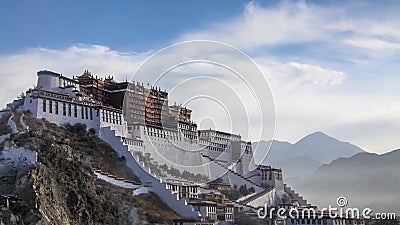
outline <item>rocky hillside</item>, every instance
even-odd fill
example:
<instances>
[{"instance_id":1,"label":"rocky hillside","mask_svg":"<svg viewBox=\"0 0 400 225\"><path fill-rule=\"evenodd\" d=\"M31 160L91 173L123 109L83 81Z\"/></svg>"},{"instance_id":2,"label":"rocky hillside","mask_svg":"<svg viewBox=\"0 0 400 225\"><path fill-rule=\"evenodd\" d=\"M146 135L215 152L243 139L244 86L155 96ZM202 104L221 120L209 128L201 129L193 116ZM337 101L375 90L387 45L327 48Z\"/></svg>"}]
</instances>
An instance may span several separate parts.
<instances>
[{"instance_id":1,"label":"rocky hillside","mask_svg":"<svg viewBox=\"0 0 400 225\"><path fill-rule=\"evenodd\" d=\"M80 125L60 127L43 120L38 120L25 115L25 123L30 126L30 131L11 135L10 139L1 147L8 146L22 147L25 149L37 152L37 160L39 164L21 170L15 166L3 167L3 175L5 174L13 176L11 171L4 171L8 169L17 171L14 179L8 177L7 188L1 188L5 183L0 184L1 194L14 194L18 196L16 202L11 204L9 209L3 206L0 212L0 220L8 224L12 220L17 220L19 224L171 224L173 218L180 218L175 213L161 202L156 195L152 194L133 196L131 190L118 187L104 181L97 179L93 171L97 169L130 180L139 181L132 172L125 164L125 159L118 157L112 148L92 133L86 131L86 127ZM19 206L24 204L25 208Z\"/></svg>"}]
</instances>

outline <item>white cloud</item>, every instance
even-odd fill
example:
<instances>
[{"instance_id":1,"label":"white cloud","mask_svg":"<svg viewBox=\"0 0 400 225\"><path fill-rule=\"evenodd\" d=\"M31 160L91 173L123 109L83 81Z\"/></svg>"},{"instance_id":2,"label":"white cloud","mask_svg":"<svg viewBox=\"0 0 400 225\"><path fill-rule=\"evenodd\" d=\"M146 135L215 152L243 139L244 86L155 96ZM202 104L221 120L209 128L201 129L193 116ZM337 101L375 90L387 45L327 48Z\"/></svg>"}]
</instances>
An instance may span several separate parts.
<instances>
[{"instance_id":1,"label":"white cloud","mask_svg":"<svg viewBox=\"0 0 400 225\"><path fill-rule=\"evenodd\" d=\"M246 5L243 15L235 20L223 23L216 24L210 28L202 31L186 34L181 38L185 40L200 39L208 39L222 41L245 49L268 45L295 43L300 43L318 40L325 37L326 33L322 25L324 21L321 21L321 14L324 11L317 7L308 5L301 1L296 3L284 2L275 7L267 8L263 8L253 2Z\"/></svg>"},{"instance_id":2,"label":"white cloud","mask_svg":"<svg viewBox=\"0 0 400 225\"><path fill-rule=\"evenodd\" d=\"M278 4L266 7L262 7L253 1L247 4L242 15L230 21L226 21L212 24L204 29L186 33L180 37L180 40L204 39L215 40L231 44L249 52L263 47L309 44L324 44L324 57L330 57L330 54L334 53L336 57L344 57L348 56L349 51L358 55L376 56L376 51L385 50L398 50L400 43L400 18L396 15L385 15L381 18L364 16L358 16L357 8L350 7L346 8L346 4L334 7L308 3L304 1L282 1ZM360 51L359 47L370 50L370 52ZM373 10L374 5L369 7L361 10ZM317 47L309 47L315 51L318 51Z\"/></svg>"},{"instance_id":3,"label":"white cloud","mask_svg":"<svg viewBox=\"0 0 400 225\"><path fill-rule=\"evenodd\" d=\"M273 69L276 75L284 82L309 83L320 85L334 85L342 83L346 78L344 72L321 68L320 66L314 65L295 62L290 62L284 64L276 65Z\"/></svg>"},{"instance_id":4,"label":"white cloud","mask_svg":"<svg viewBox=\"0 0 400 225\"><path fill-rule=\"evenodd\" d=\"M392 50L396 50L400 49L400 43L386 41L374 38L353 38L355 39L351 39L345 40L345 44L346 43L353 46L367 49L379 51Z\"/></svg>"}]
</instances>

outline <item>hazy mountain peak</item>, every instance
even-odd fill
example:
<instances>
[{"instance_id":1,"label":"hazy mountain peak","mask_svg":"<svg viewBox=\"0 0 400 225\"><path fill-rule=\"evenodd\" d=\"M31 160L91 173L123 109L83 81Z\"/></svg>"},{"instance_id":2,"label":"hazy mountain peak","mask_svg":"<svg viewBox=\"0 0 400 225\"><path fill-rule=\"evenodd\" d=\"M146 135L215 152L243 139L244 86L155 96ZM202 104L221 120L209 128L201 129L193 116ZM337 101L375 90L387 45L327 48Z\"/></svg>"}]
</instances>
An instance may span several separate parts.
<instances>
[{"instance_id":1,"label":"hazy mountain peak","mask_svg":"<svg viewBox=\"0 0 400 225\"><path fill-rule=\"evenodd\" d=\"M357 153L364 152L364 150L354 145L347 142L343 142L330 136L329 136L322 132L318 131L308 135L303 138L294 144L294 149L295 147L297 153L300 154L306 155L313 159L322 163L328 163L335 159L342 157L350 157Z\"/></svg>"},{"instance_id":2,"label":"hazy mountain peak","mask_svg":"<svg viewBox=\"0 0 400 225\"><path fill-rule=\"evenodd\" d=\"M333 141L342 142L320 131L318 131L307 135L295 143L296 144L303 142L310 141L322 142L323 141Z\"/></svg>"},{"instance_id":3,"label":"hazy mountain peak","mask_svg":"<svg viewBox=\"0 0 400 225\"><path fill-rule=\"evenodd\" d=\"M321 131L318 131L314 132L308 135L309 136L328 136L329 138L329 136Z\"/></svg>"},{"instance_id":4,"label":"hazy mountain peak","mask_svg":"<svg viewBox=\"0 0 400 225\"><path fill-rule=\"evenodd\" d=\"M304 174L313 172L312 169L316 169L320 165L329 163L336 159L343 157L350 157L358 153L365 151L358 147L347 142L342 142L320 131L317 131L304 137L294 144L282 141L273 141L271 146L271 140L258 142L253 143L253 148L255 151L255 159L264 159L265 154L267 154L266 160L262 162L256 162L258 163L271 164L275 166L281 166L288 170L288 177L294 176L297 174L290 174L291 168L288 167L300 168L305 166L300 166L308 163L315 166L306 171L307 169L302 170Z\"/></svg>"}]
</instances>

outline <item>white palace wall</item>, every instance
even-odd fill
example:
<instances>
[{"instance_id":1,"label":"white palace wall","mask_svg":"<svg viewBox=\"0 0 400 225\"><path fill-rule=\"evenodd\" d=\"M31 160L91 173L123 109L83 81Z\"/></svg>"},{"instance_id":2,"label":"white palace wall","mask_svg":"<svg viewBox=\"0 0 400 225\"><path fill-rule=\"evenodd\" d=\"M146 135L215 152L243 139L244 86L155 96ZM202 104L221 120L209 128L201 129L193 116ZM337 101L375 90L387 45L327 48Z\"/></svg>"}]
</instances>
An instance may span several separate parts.
<instances>
[{"instance_id":1,"label":"white palace wall","mask_svg":"<svg viewBox=\"0 0 400 225\"><path fill-rule=\"evenodd\" d=\"M121 113L87 104L88 105L76 102L68 101L62 98L62 95L54 94L48 92L44 92L40 95L49 95L40 97L33 96L28 92L24 101L24 110L28 111L35 117L40 119L44 118L50 122L60 125L69 124L73 125L77 123L81 123L86 125L88 130L89 129L93 128L98 134L100 127L111 127L119 135L126 135L126 123Z\"/></svg>"},{"instance_id":2,"label":"white palace wall","mask_svg":"<svg viewBox=\"0 0 400 225\"><path fill-rule=\"evenodd\" d=\"M173 194L171 190L167 189L167 185L149 171L144 169L144 165L140 165L138 160L134 158L133 154L129 151L129 147L123 144L122 137L116 135L115 131L111 130L108 126L100 129L99 133L99 137L106 142L112 146L117 153L121 156L125 157L127 165L139 178L144 185L147 186L160 197L161 200L177 213L183 217L196 218L200 215L198 212L194 210L192 206L188 205L186 201L182 199L178 199L178 195Z\"/></svg>"}]
</instances>

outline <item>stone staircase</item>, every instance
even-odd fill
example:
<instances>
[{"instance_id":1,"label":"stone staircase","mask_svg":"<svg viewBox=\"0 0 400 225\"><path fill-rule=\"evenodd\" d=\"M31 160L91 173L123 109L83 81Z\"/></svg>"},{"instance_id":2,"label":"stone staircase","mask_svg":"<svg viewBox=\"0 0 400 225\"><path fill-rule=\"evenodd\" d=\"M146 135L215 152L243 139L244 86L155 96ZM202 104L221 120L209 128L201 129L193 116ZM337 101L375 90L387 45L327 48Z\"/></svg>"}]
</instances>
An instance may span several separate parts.
<instances>
[{"instance_id":1,"label":"stone staircase","mask_svg":"<svg viewBox=\"0 0 400 225\"><path fill-rule=\"evenodd\" d=\"M173 193L170 189L167 188L167 184L163 182L162 178L158 177L152 173L150 169L145 167L144 163L139 161L139 158L133 154L130 150L127 144L124 143L122 136L116 135L116 131L109 127L102 127L99 132L99 137L104 141L111 145L116 152L121 156L125 157L127 166L130 168L141 181L143 185L159 196L159 198L179 215L186 218L198 218L202 215L197 211L183 199L179 199L178 195Z\"/></svg>"},{"instance_id":2,"label":"stone staircase","mask_svg":"<svg viewBox=\"0 0 400 225\"><path fill-rule=\"evenodd\" d=\"M252 201L264 195L273 190L273 188L269 188L271 189L265 189L264 191L257 193L254 195L250 196L250 197L240 201L241 204L247 204Z\"/></svg>"},{"instance_id":3,"label":"stone staircase","mask_svg":"<svg viewBox=\"0 0 400 225\"><path fill-rule=\"evenodd\" d=\"M291 188L286 184L284 184L284 191L289 194L290 194L292 198L298 201L300 205L308 207L311 207L311 204L308 203L307 200L304 199L303 196L300 195Z\"/></svg>"}]
</instances>

